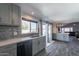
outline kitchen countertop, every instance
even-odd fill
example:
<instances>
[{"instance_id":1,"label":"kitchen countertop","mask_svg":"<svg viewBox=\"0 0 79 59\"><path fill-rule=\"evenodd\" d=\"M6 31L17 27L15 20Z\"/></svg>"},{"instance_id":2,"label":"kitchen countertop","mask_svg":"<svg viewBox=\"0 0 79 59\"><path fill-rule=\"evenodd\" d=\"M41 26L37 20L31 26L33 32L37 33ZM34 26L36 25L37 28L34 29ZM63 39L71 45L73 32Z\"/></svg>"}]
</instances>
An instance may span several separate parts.
<instances>
[{"instance_id":1,"label":"kitchen countertop","mask_svg":"<svg viewBox=\"0 0 79 59\"><path fill-rule=\"evenodd\" d=\"M32 37L34 38L28 37L18 38L10 39L2 41L0 41L0 47L12 44L14 44L25 41L34 39L44 37L42 36L38 37Z\"/></svg>"}]
</instances>

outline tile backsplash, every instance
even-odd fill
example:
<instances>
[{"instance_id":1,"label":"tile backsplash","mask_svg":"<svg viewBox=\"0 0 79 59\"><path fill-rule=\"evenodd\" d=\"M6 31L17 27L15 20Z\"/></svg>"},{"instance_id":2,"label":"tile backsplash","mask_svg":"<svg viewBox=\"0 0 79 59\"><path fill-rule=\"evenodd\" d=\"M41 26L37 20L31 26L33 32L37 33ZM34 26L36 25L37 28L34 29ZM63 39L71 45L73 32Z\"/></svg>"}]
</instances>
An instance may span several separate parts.
<instances>
[{"instance_id":1,"label":"tile backsplash","mask_svg":"<svg viewBox=\"0 0 79 59\"><path fill-rule=\"evenodd\" d=\"M3 40L10 39L18 37L38 37L40 35L37 33L33 33L21 34L21 28L19 27L5 26L0 26L0 41Z\"/></svg>"},{"instance_id":2,"label":"tile backsplash","mask_svg":"<svg viewBox=\"0 0 79 59\"><path fill-rule=\"evenodd\" d=\"M18 31L17 27L10 27L4 26L0 26L0 40L4 40L14 38L15 34L14 36L14 32L17 36L18 35Z\"/></svg>"}]
</instances>

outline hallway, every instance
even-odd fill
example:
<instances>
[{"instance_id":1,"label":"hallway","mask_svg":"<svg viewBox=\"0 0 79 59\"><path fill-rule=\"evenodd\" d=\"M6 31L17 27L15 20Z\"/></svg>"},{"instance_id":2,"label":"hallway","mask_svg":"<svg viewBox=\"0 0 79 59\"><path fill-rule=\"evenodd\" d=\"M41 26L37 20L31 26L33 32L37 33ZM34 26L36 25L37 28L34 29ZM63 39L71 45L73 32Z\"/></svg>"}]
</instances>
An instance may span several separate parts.
<instances>
[{"instance_id":1,"label":"hallway","mask_svg":"<svg viewBox=\"0 0 79 59\"><path fill-rule=\"evenodd\" d=\"M69 42L63 42L57 41L53 42L50 46L47 47L46 52L45 54L45 51L43 51L39 54L37 55L46 56L79 56L79 48L78 44L79 46L79 41L77 40L73 40Z\"/></svg>"}]
</instances>

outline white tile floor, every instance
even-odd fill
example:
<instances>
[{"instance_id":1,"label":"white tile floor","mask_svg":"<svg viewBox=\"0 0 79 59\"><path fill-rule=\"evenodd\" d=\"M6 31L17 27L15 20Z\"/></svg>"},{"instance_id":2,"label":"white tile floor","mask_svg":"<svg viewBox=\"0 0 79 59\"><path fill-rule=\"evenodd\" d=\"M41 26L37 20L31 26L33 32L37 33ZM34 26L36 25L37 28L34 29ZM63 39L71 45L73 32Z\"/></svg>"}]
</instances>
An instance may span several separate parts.
<instances>
[{"instance_id":1,"label":"white tile floor","mask_svg":"<svg viewBox=\"0 0 79 59\"><path fill-rule=\"evenodd\" d=\"M51 41L50 43L46 43L46 45L47 47L55 42L56 41Z\"/></svg>"}]
</instances>

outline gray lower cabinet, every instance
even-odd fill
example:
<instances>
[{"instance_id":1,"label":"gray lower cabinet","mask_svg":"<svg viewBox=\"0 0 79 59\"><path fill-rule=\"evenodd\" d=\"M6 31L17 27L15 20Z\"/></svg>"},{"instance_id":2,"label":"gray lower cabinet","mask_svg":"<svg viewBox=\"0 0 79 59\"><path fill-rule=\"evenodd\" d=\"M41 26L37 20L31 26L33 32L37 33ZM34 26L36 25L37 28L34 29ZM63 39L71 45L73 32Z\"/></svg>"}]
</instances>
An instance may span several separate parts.
<instances>
[{"instance_id":1,"label":"gray lower cabinet","mask_svg":"<svg viewBox=\"0 0 79 59\"><path fill-rule=\"evenodd\" d=\"M46 42L45 44L46 40L45 41L46 37L41 37L39 40L38 44L39 48L39 52L40 51L46 47Z\"/></svg>"},{"instance_id":2,"label":"gray lower cabinet","mask_svg":"<svg viewBox=\"0 0 79 59\"><path fill-rule=\"evenodd\" d=\"M0 3L0 25L11 25L20 26L21 22L21 8L20 7L13 4L7 3Z\"/></svg>"},{"instance_id":3,"label":"gray lower cabinet","mask_svg":"<svg viewBox=\"0 0 79 59\"><path fill-rule=\"evenodd\" d=\"M9 45L2 47L0 47L0 56L17 56L17 45L15 44L11 44L13 45Z\"/></svg>"},{"instance_id":4,"label":"gray lower cabinet","mask_svg":"<svg viewBox=\"0 0 79 59\"><path fill-rule=\"evenodd\" d=\"M39 40L35 39L33 40L32 41L32 55L38 54L37 53L39 48L38 47L38 41Z\"/></svg>"},{"instance_id":5,"label":"gray lower cabinet","mask_svg":"<svg viewBox=\"0 0 79 59\"><path fill-rule=\"evenodd\" d=\"M29 41L25 41L23 42L17 43L17 56L32 56L32 40L27 40Z\"/></svg>"},{"instance_id":6,"label":"gray lower cabinet","mask_svg":"<svg viewBox=\"0 0 79 59\"><path fill-rule=\"evenodd\" d=\"M43 37L37 38L33 40L32 41L32 49L33 47L32 51L32 55L36 55L38 53L42 50L45 49L46 45L46 37L44 35Z\"/></svg>"},{"instance_id":7,"label":"gray lower cabinet","mask_svg":"<svg viewBox=\"0 0 79 59\"><path fill-rule=\"evenodd\" d=\"M42 49L45 49L46 43L46 38L44 37L37 37L39 38L34 38L34 39L21 42L14 44L8 45L1 47L0 48L0 56L33 56L40 52Z\"/></svg>"},{"instance_id":8,"label":"gray lower cabinet","mask_svg":"<svg viewBox=\"0 0 79 59\"><path fill-rule=\"evenodd\" d=\"M37 38L30 40L18 43L17 46L17 55L20 56L34 56L38 53L43 49L45 49L46 43L45 37L39 37L41 38Z\"/></svg>"}]
</instances>

